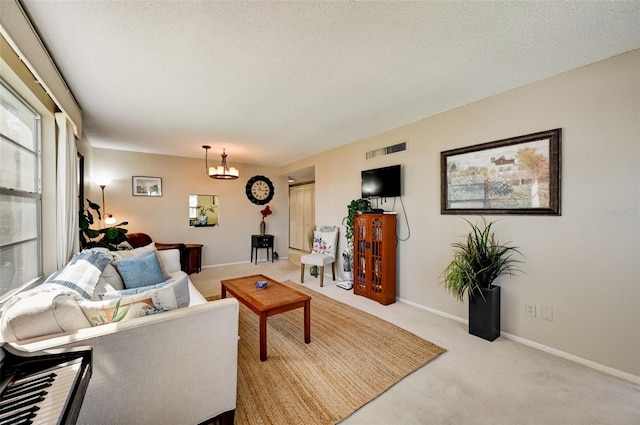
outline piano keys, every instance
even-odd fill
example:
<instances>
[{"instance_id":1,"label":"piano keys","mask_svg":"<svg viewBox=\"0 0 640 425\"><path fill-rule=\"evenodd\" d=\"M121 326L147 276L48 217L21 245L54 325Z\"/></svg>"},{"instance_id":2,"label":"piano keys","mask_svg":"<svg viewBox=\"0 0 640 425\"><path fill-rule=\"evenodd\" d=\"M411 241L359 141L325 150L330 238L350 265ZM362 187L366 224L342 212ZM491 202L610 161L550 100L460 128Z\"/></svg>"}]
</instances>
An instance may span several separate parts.
<instances>
[{"instance_id":1,"label":"piano keys","mask_svg":"<svg viewBox=\"0 0 640 425\"><path fill-rule=\"evenodd\" d=\"M91 374L91 349L86 347L63 350L53 350L41 353L31 353L21 352L4 343L0 348L0 425L29 424L75 424L81 407Z\"/></svg>"}]
</instances>

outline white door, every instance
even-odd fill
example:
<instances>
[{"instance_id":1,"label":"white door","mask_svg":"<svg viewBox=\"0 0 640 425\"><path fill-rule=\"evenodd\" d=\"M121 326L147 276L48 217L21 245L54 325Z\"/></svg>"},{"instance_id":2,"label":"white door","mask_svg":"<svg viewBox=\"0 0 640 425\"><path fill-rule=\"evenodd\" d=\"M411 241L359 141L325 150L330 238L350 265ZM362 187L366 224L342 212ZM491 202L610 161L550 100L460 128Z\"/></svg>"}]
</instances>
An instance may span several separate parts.
<instances>
[{"instance_id":1,"label":"white door","mask_svg":"<svg viewBox=\"0 0 640 425\"><path fill-rule=\"evenodd\" d=\"M310 251L309 236L313 230L315 222L315 188L314 184L308 184L290 188L289 200L290 218L290 248L306 251Z\"/></svg>"}]
</instances>

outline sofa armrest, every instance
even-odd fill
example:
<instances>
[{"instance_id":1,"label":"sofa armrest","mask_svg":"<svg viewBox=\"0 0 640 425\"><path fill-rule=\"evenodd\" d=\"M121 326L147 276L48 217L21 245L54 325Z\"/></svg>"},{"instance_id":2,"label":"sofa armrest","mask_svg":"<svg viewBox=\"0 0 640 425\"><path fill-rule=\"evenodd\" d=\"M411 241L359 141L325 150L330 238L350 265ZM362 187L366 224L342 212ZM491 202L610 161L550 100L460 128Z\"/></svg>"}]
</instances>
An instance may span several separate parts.
<instances>
[{"instance_id":1,"label":"sofa armrest","mask_svg":"<svg viewBox=\"0 0 640 425\"><path fill-rule=\"evenodd\" d=\"M238 323L239 306L237 300L229 298L146 317L84 329L61 336L35 341L11 344L14 348L28 352L89 345L93 348L93 372L77 423L103 424L144 422L158 424L199 423L236 408Z\"/></svg>"}]
</instances>

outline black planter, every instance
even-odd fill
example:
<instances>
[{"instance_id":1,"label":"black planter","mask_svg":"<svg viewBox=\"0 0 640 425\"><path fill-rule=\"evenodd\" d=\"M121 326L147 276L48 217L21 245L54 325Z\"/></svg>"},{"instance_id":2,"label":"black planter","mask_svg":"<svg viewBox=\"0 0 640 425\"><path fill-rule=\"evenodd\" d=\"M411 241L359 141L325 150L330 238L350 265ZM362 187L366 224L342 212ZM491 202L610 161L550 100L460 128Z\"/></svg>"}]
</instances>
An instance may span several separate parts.
<instances>
[{"instance_id":1,"label":"black planter","mask_svg":"<svg viewBox=\"0 0 640 425\"><path fill-rule=\"evenodd\" d=\"M500 336L500 287L491 285L488 289L481 289L483 296L477 293L469 300L469 333L487 340L492 341Z\"/></svg>"}]
</instances>

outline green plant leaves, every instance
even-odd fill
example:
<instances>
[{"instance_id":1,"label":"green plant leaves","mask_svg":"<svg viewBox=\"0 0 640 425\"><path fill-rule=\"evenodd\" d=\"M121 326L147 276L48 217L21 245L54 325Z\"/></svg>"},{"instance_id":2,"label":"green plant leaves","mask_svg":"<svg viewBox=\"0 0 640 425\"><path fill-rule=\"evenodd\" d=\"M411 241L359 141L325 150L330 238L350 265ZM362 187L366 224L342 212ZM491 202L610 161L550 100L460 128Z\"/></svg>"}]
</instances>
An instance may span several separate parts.
<instances>
[{"instance_id":1,"label":"green plant leaves","mask_svg":"<svg viewBox=\"0 0 640 425\"><path fill-rule=\"evenodd\" d=\"M117 322L122 320L126 315L131 306L132 305L127 305L124 309L120 310L119 309L122 298L117 301L117 302L114 308L112 320L112 322Z\"/></svg>"},{"instance_id":2,"label":"green plant leaves","mask_svg":"<svg viewBox=\"0 0 640 425\"><path fill-rule=\"evenodd\" d=\"M84 233L87 237L91 238L95 238L99 236L100 234L101 233L97 230L93 229L85 229Z\"/></svg>"},{"instance_id":3,"label":"green plant leaves","mask_svg":"<svg viewBox=\"0 0 640 425\"><path fill-rule=\"evenodd\" d=\"M459 301L463 301L465 292L470 298L480 292L480 288L489 288L493 281L500 276L505 274L512 275L521 271L517 265L523 261L514 258L514 254L522 255L518 248L497 242L491 228L495 222L487 222L482 216L483 227L476 225L465 219L472 229L466 237L466 243L460 242L455 242L450 245L454 248L454 258L444 270L441 275L446 290L456 297Z\"/></svg>"},{"instance_id":4,"label":"green plant leaves","mask_svg":"<svg viewBox=\"0 0 640 425\"><path fill-rule=\"evenodd\" d=\"M99 212L100 207L99 205L87 199L88 207L88 208L92 209L96 211L98 215L98 218L101 219L100 214L100 210Z\"/></svg>"},{"instance_id":5,"label":"green plant leaves","mask_svg":"<svg viewBox=\"0 0 640 425\"><path fill-rule=\"evenodd\" d=\"M345 226L346 228L345 236L348 242L353 243L354 220L356 215L360 212L370 210L370 202L368 199L360 198L351 201L347 208L348 208L348 213Z\"/></svg>"},{"instance_id":6,"label":"green plant leaves","mask_svg":"<svg viewBox=\"0 0 640 425\"><path fill-rule=\"evenodd\" d=\"M127 240L126 235L128 230L122 227L128 224L128 222L123 222L107 228L99 229L93 229L89 227L95 223L94 216L91 211L92 209L95 213L100 221L101 219L100 206L86 198L88 207L80 213L79 221L80 239L82 248L86 248L96 246L100 246L113 249L119 244Z\"/></svg>"}]
</instances>

